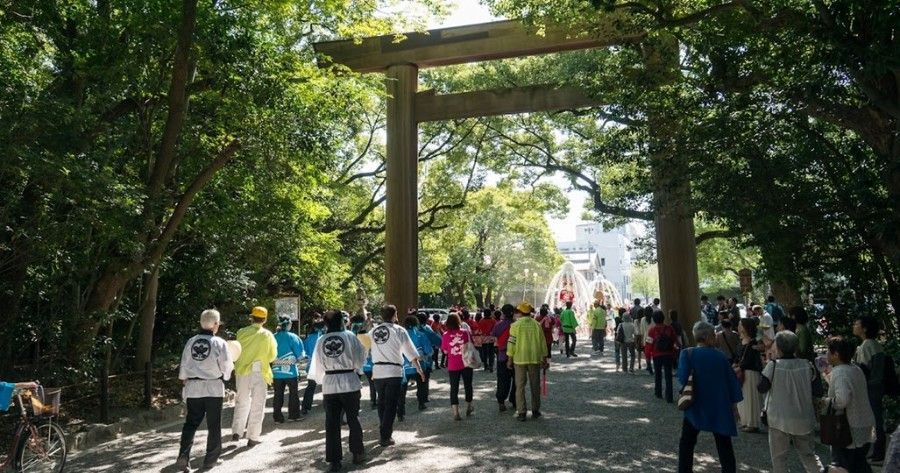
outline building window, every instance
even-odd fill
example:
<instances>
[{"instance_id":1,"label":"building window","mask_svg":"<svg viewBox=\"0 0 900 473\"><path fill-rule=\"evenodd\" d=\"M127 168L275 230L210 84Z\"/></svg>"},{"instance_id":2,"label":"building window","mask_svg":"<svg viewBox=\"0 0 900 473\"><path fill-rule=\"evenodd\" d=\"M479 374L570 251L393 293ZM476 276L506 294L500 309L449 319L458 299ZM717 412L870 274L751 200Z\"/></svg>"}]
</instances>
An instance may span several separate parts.
<instances>
[{"instance_id":1,"label":"building window","mask_svg":"<svg viewBox=\"0 0 900 473\"><path fill-rule=\"evenodd\" d=\"M605 258L601 258L601 266L605 266Z\"/></svg>"}]
</instances>

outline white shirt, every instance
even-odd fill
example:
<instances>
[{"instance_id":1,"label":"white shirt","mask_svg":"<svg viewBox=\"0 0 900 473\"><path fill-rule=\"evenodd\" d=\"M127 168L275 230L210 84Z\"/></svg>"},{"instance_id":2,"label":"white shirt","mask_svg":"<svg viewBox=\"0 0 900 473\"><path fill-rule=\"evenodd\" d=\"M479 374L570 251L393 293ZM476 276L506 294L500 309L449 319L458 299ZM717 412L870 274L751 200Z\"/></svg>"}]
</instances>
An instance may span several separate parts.
<instances>
[{"instance_id":1,"label":"white shirt","mask_svg":"<svg viewBox=\"0 0 900 473\"><path fill-rule=\"evenodd\" d=\"M812 432L816 424L815 410L813 404L811 384L817 374L811 363L804 359L779 359L775 362L768 362L761 374L770 380L771 388L766 395L766 408L770 427L791 435L804 435Z\"/></svg>"},{"instance_id":2,"label":"white shirt","mask_svg":"<svg viewBox=\"0 0 900 473\"><path fill-rule=\"evenodd\" d=\"M210 397L224 397L224 380L229 380L234 369L234 364L224 339L215 336L208 331L197 335L188 340L183 351L178 378L185 382L182 394L184 399Z\"/></svg>"},{"instance_id":3,"label":"white shirt","mask_svg":"<svg viewBox=\"0 0 900 473\"><path fill-rule=\"evenodd\" d=\"M875 418L868 399L867 383L864 373L857 365L843 364L835 367L831 371L827 401L832 401L836 412L845 411L850 427L853 443L846 448L858 448L873 441L875 437Z\"/></svg>"},{"instance_id":4,"label":"white shirt","mask_svg":"<svg viewBox=\"0 0 900 473\"><path fill-rule=\"evenodd\" d=\"M412 361L419 358L419 353L412 342L406 329L401 326L390 323L384 323L376 326L369 334L372 340L371 353L373 365L373 379L396 378L402 377L403 371L403 356Z\"/></svg>"},{"instance_id":5,"label":"white shirt","mask_svg":"<svg viewBox=\"0 0 900 473\"><path fill-rule=\"evenodd\" d=\"M361 387L359 376L367 355L367 351L356 335L349 331L327 333L317 340L313 356L310 363L310 370L308 376L322 386L323 395L359 391ZM336 371L348 371L344 373L333 373Z\"/></svg>"},{"instance_id":6,"label":"white shirt","mask_svg":"<svg viewBox=\"0 0 900 473\"><path fill-rule=\"evenodd\" d=\"M764 312L763 315L759 317L760 326L763 330L763 334L766 339L773 341L775 337L774 321L770 314Z\"/></svg>"}]
</instances>

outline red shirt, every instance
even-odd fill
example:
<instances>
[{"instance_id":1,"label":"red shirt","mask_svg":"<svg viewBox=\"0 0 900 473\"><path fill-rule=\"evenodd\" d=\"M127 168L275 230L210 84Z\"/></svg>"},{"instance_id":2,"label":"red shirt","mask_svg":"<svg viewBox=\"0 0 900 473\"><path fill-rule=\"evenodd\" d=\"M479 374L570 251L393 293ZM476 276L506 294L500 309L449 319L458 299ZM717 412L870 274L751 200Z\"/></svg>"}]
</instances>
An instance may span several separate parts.
<instances>
[{"instance_id":1,"label":"red shirt","mask_svg":"<svg viewBox=\"0 0 900 473\"><path fill-rule=\"evenodd\" d=\"M657 324L649 330L648 337L655 342L648 344L650 355L653 358L661 356L675 356L679 342L678 337L673 327L667 324ZM671 349L664 351L656 351L656 338L665 334L669 337L671 341Z\"/></svg>"},{"instance_id":2,"label":"red shirt","mask_svg":"<svg viewBox=\"0 0 900 473\"><path fill-rule=\"evenodd\" d=\"M497 322L492 318L485 318L480 321L479 326L480 332L486 336L490 336L493 329Z\"/></svg>"},{"instance_id":3,"label":"red shirt","mask_svg":"<svg viewBox=\"0 0 900 473\"><path fill-rule=\"evenodd\" d=\"M552 343L553 339L553 330L557 323L554 317L549 315L537 319L543 330L547 343Z\"/></svg>"}]
</instances>

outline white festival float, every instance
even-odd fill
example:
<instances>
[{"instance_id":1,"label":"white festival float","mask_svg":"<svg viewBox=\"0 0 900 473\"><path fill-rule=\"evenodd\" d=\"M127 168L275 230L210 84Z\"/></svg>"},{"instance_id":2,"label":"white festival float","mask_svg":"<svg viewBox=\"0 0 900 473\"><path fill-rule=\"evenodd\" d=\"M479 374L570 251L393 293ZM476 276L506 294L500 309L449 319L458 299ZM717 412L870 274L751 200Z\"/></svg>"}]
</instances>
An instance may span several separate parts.
<instances>
[{"instance_id":1,"label":"white festival float","mask_svg":"<svg viewBox=\"0 0 900 473\"><path fill-rule=\"evenodd\" d=\"M566 261L551 280L544 301L551 309L564 308L566 301L571 301L579 321L579 327L583 330L587 329L586 316L594 301L597 300L604 304L610 305L614 308L621 307L623 303L620 293L613 283L606 279L600 271L595 271L593 280L588 282L586 278L576 270L572 262Z\"/></svg>"}]
</instances>

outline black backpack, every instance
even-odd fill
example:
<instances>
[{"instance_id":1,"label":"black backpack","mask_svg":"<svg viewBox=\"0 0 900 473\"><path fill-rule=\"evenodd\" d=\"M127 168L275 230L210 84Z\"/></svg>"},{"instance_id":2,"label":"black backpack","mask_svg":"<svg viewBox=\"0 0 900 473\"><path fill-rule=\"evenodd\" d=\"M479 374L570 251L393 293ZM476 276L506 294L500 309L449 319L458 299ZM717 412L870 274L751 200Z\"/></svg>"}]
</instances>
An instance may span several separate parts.
<instances>
[{"instance_id":1,"label":"black backpack","mask_svg":"<svg viewBox=\"0 0 900 473\"><path fill-rule=\"evenodd\" d=\"M625 343L625 339L624 328L621 324L619 324L616 329L615 341L619 343Z\"/></svg>"},{"instance_id":2,"label":"black backpack","mask_svg":"<svg viewBox=\"0 0 900 473\"><path fill-rule=\"evenodd\" d=\"M666 352L672 350L674 343L673 338L669 335L669 331L662 329L659 334L654 341L654 350L660 352Z\"/></svg>"}]
</instances>

